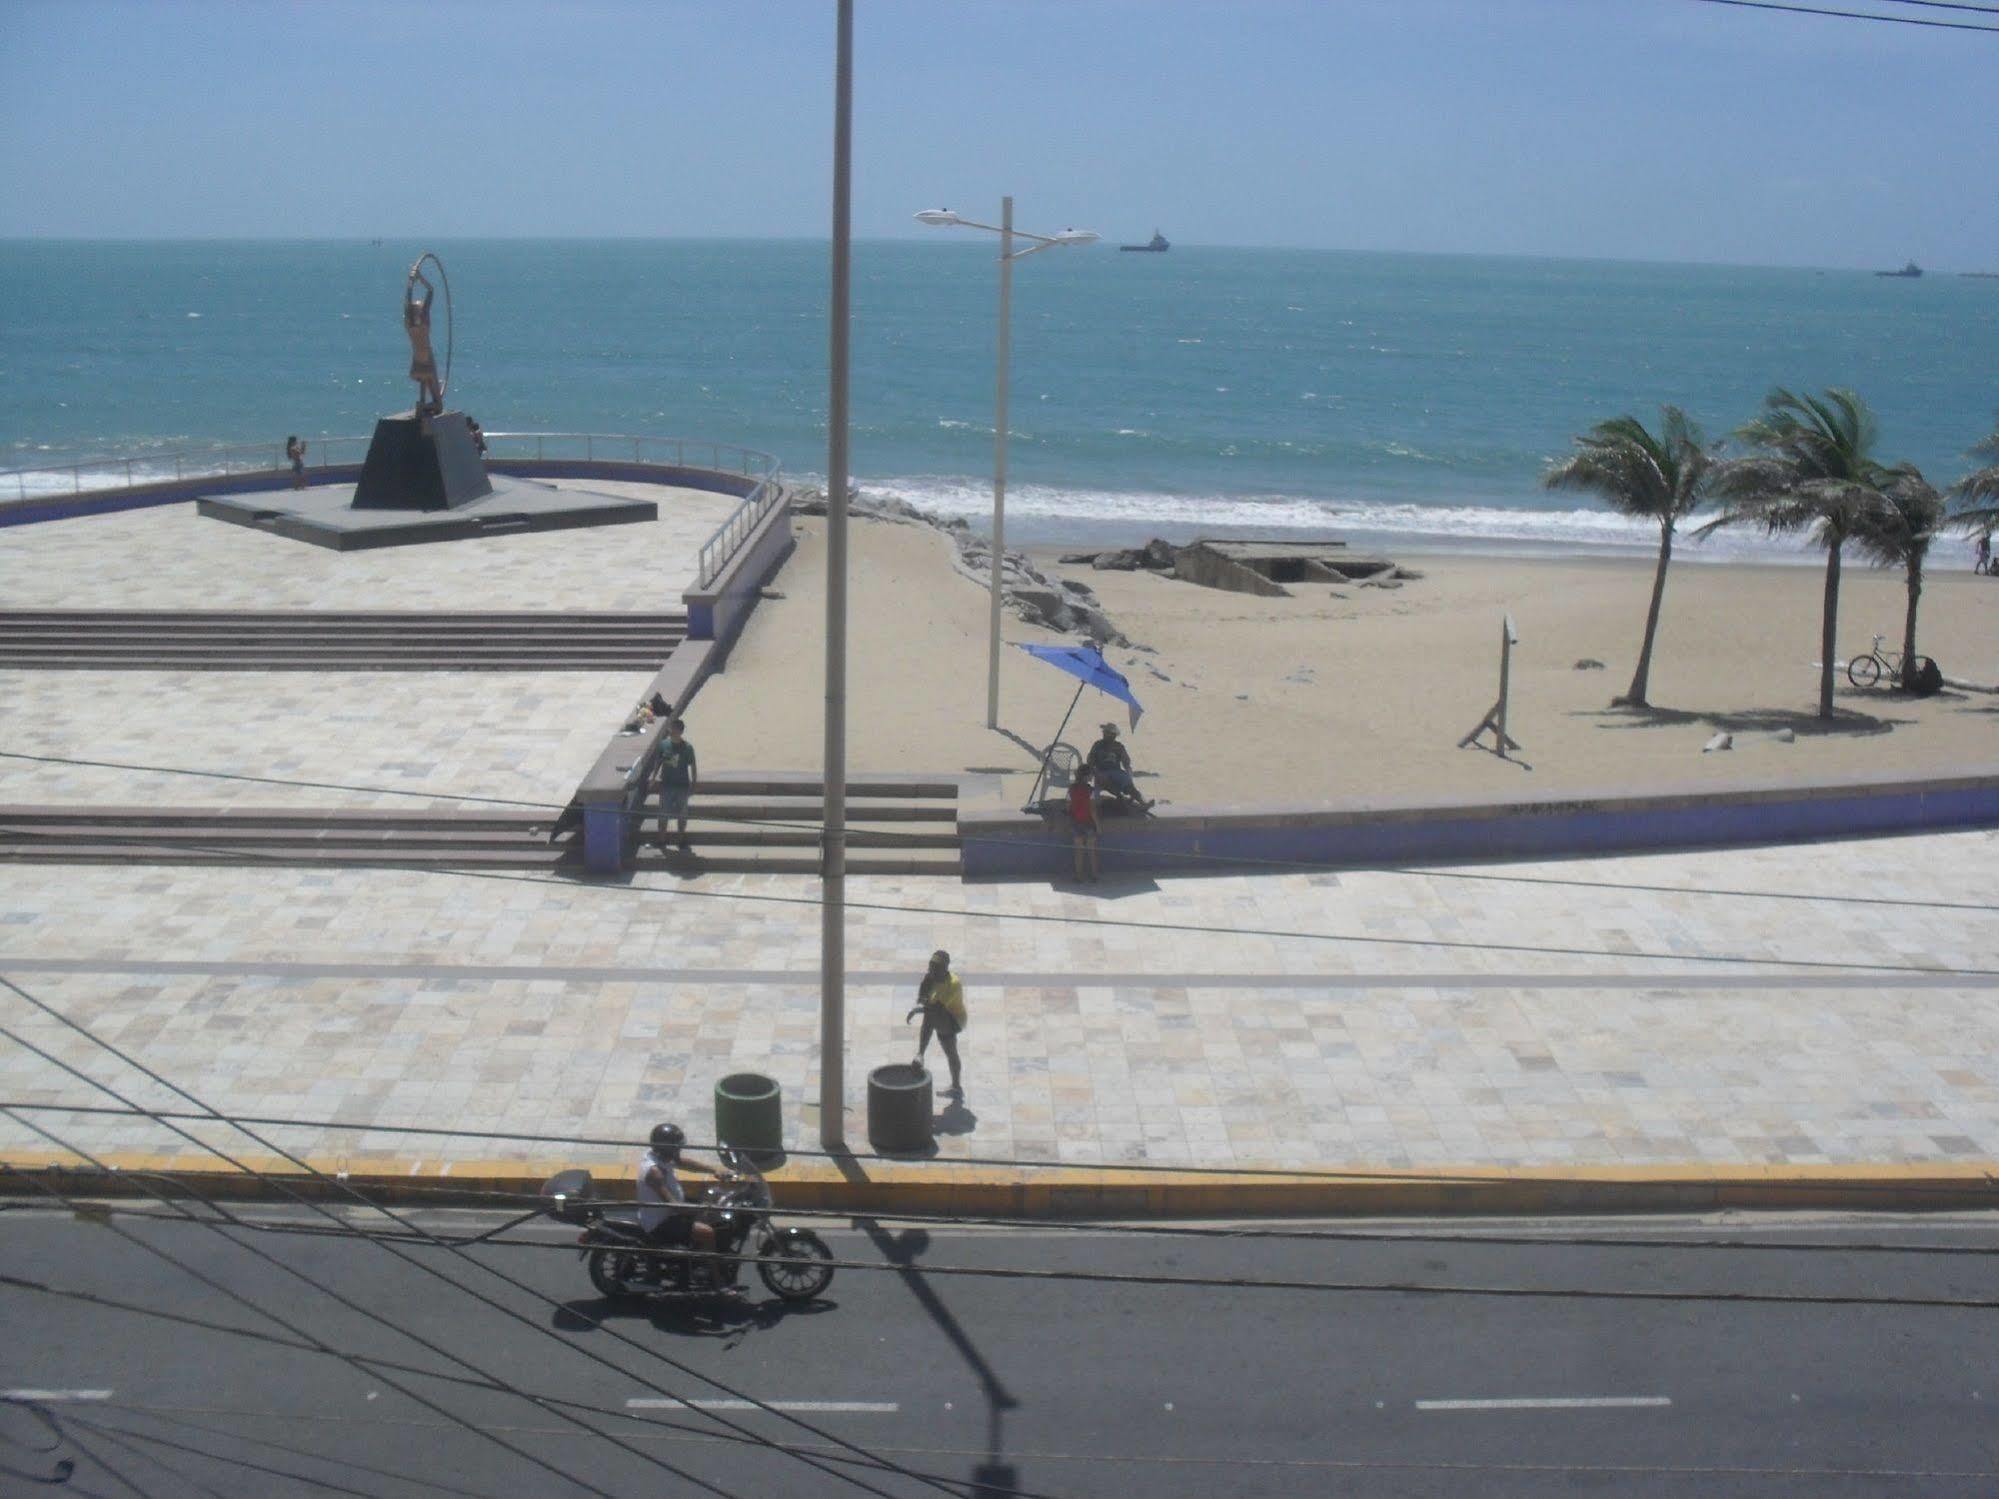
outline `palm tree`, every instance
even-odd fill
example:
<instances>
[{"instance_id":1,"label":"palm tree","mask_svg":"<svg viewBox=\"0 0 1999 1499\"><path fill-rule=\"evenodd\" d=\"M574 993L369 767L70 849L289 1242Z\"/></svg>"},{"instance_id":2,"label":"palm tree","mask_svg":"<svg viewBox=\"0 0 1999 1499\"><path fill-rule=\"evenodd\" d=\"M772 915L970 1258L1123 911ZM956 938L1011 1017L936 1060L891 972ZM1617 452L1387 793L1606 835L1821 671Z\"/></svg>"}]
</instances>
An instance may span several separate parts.
<instances>
[{"instance_id":1,"label":"palm tree","mask_svg":"<svg viewBox=\"0 0 1999 1499\"><path fill-rule=\"evenodd\" d=\"M1851 390L1829 389L1820 396L1801 396L1779 387L1766 398L1763 414L1736 431L1735 437L1757 451L1719 465L1713 483L1723 499L1723 511L1699 532L1702 537L1723 526L1746 523L1761 525L1770 535L1804 532L1827 553L1823 608L1819 717L1832 718L1838 599L1842 549L1870 512L1884 503L1881 487L1890 475L1871 455L1878 435L1875 419L1864 401Z\"/></svg>"},{"instance_id":2,"label":"palm tree","mask_svg":"<svg viewBox=\"0 0 1999 1499\"><path fill-rule=\"evenodd\" d=\"M1656 437L1634 416L1624 415L1601 422L1573 441L1577 452L1549 468L1542 478L1546 488L1590 491L1622 515L1656 521L1661 531L1658 560L1637 667L1627 693L1613 703L1648 707L1648 680L1676 524L1706 502L1716 459L1697 427L1678 406L1661 406L1661 428Z\"/></svg>"},{"instance_id":3,"label":"palm tree","mask_svg":"<svg viewBox=\"0 0 1999 1499\"><path fill-rule=\"evenodd\" d=\"M1989 532L1999 525L1999 425L1995 425L1993 433L1969 451L1975 456L1991 460L1984 467L1973 472L1953 486L1952 493L1960 505L1948 519L1954 529Z\"/></svg>"},{"instance_id":4,"label":"palm tree","mask_svg":"<svg viewBox=\"0 0 1999 1499\"><path fill-rule=\"evenodd\" d=\"M1853 538L1858 549L1878 566L1900 565L1905 569L1907 596L1900 686L1907 692L1915 687L1917 652L1917 617L1924 563L1931 545L1944 526L1946 507L1942 496L1913 465L1904 464L1890 471L1880 493L1884 502L1865 514Z\"/></svg>"}]
</instances>

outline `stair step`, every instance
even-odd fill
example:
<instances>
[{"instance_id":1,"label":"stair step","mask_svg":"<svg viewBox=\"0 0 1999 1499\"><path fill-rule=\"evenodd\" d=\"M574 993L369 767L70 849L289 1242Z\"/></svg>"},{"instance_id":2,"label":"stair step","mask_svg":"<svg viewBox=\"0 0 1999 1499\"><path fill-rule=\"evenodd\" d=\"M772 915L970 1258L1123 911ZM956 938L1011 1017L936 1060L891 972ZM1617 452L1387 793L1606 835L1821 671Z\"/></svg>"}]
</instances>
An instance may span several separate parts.
<instances>
[{"instance_id":1,"label":"stair step","mask_svg":"<svg viewBox=\"0 0 1999 1499\"><path fill-rule=\"evenodd\" d=\"M105 805L0 805L0 825L34 827L65 823L90 828L117 826L179 829L192 825L238 825L318 829L334 823L366 829L423 831L445 826L470 832L523 832L553 823L557 810L448 811L353 809L334 807L266 808L179 807L175 808Z\"/></svg>"},{"instance_id":2,"label":"stair step","mask_svg":"<svg viewBox=\"0 0 1999 1499\"><path fill-rule=\"evenodd\" d=\"M690 817L710 821L741 821L820 825L824 820L824 804L816 799L763 799L751 801L704 800L698 791L690 806ZM956 822L955 804L870 804L863 809L849 809L849 821L880 822ZM658 800L648 799L640 809L640 816L656 820L660 812Z\"/></svg>"},{"instance_id":3,"label":"stair step","mask_svg":"<svg viewBox=\"0 0 1999 1499\"><path fill-rule=\"evenodd\" d=\"M685 627L688 617L684 611L620 613L579 611L471 612L377 611L115 611L83 610L75 611L0 611L0 627L44 622L138 626L143 625L206 624L410 626L435 625L466 628L504 626L535 628L547 623L640 627Z\"/></svg>"},{"instance_id":4,"label":"stair step","mask_svg":"<svg viewBox=\"0 0 1999 1499\"><path fill-rule=\"evenodd\" d=\"M22 656L0 653L0 670L151 671L182 671L193 670L275 672L290 671L342 672L423 671L440 672L486 671L499 672L656 672L666 657L659 653L621 657L598 656L549 659L470 659L446 656L391 659L373 656L257 659L150 655L104 659L49 655Z\"/></svg>"},{"instance_id":5,"label":"stair step","mask_svg":"<svg viewBox=\"0 0 1999 1499\"><path fill-rule=\"evenodd\" d=\"M184 844L215 847L289 845L436 848L495 848L547 846L547 832L536 835L527 830L477 831L446 827L434 829L375 829L327 824L316 828L247 826L223 823L115 830L99 825L46 824L23 828L0 823L0 848L50 847L65 842L98 842L123 835L138 845L178 846Z\"/></svg>"},{"instance_id":6,"label":"stair step","mask_svg":"<svg viewBox=\"0 0 1999 1499\"><path fill-rule=\"evenodd\" d=\"M730 829L726 823L721 827L705 826L698 820L690 819L688 839L696 848L723 847L766 848L819 848L822 834L818 829ZM957 849L961 841L954 832L914 832L850 826L846 834L849 847L893 849ZM657 846L656 826L647 823L640 841L646 846Z\"/></svg>"}]
</instances>

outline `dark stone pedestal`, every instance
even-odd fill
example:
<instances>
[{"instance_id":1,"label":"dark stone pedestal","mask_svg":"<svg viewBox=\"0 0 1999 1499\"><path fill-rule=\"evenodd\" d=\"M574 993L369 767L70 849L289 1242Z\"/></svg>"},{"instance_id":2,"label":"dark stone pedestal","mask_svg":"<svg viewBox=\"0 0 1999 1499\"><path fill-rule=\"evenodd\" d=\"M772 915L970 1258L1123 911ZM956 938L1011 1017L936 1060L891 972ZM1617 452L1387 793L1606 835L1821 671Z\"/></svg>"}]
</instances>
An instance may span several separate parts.
<instances>
[{"instance_id":1,"label":"dark stone pedestal","mask_svg":"<svg viewBox=\"0 0 1999 1499\"><path fill-rule=\"evenodd\" d=\"M411 411L378 420L351 505L357 509L426 511L452 509L490 495L494 490L463 413L449 411L423 417Z\"/></svg>"}]
</instances>

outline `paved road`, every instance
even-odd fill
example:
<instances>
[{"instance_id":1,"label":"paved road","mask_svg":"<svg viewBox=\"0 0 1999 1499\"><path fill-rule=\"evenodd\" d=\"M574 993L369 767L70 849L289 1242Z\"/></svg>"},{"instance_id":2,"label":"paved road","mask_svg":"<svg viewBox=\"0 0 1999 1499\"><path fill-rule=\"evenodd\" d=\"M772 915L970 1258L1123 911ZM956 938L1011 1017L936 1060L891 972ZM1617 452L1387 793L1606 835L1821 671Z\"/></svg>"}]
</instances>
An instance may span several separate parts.
<instances>
[{"instance_id":1,"label":"paved road","mask_svg":"<svg viewBox=\"0 0 1999 1499\"><path fill-rule=\"evenodd\" d=\"M752 1433L840 1457L839 1438L940 1483L836 1462L883 1494L970 1493L973 1478L1050 1496L1699 1494L1994 1495L1999 1487L1999 1310L1050 1283L941 1275L944 1265L1580 1291L1630 1290L1999 1300L1999 1218L1386 1225L1394 1231L1612 1237L1618 1246L1339 1243L1002 1230L840 1227L827 1235L838 1255L884 1268L841 1271L824 1303L792 1312L766 1301L709 1320L659 1308L616 1310L596 1300L562 1232L538 1227L476 1256L539 1291L521 1292L434 1248L409 1253L519 1313L513 1319L365 1242L252 1232L241 1240L358 1303L353 1311L212 1229L117 1216L106 1223L22 1208L0 1213L0 1382L18 1398L0 1410L0 1491L25 1493L70 1461L67 1494L650 1495L720 1491L761 1496L864 1493L786 1454L726 1439L717 1415ZM575 1429L549 1407L471 1384L488 1377L607 1414L578 1414L628 1445ZM738 1396L787 1404L816 1434L768 1413L670 1406ZM1625 1241L1716 1237L1769 1246L1808 1240L1834 1249L1655 1247ZM437 1233L476 1233L504 1219L436 1212L419 1220ZM1980 1254L1866 1254L1852 1246L1886 1242L1980 1250ZM291 1323L291 1331L224 1295L224 1286ZM184 1262L171 1265L114 1232L118 1228Z\"/></svg>"}]
</instances>

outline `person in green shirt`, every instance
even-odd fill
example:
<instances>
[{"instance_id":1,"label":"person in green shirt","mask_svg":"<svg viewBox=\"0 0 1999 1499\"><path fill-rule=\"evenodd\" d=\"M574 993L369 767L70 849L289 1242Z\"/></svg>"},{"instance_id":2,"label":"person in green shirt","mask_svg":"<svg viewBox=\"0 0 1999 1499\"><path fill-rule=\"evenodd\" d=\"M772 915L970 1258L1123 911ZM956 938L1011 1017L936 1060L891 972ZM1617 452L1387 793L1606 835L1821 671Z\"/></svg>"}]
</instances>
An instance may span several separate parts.
<instances>
[{"instance_id":1,"label":"person in green shirt","mask_svg":"<svg viewBox=\"0 0 1999 1499\"><path fill-rule=\"evenodd\" d=\"M917 1006L910 1011L906 1021L921 1013L923 1017L915 1066L922 1068L924 1055L934 1033L949 1064L951 1082L946 1096L962 1098L961 1066L956 1039L968 1022L962 980L950 971L950 956L945 950L933 952L926 974L919 985Z\"/></svg>"},{"instance_id":2,"label":"person in green shirt","mask_svg":"<svg viewBox=\"0 0 1999 1499\"><path fill-rule=\"evenodd\" d=\"M677 819L678 845L683 852L688 849L687 828L689 798L698 778L697 761L694 746L684 735L684 721L676 716L668 724L668 736L661 746L659 762L660 818L659 845L664 850L667 845L667 825L670 818Z\"/></svg>"}]
</instances>

